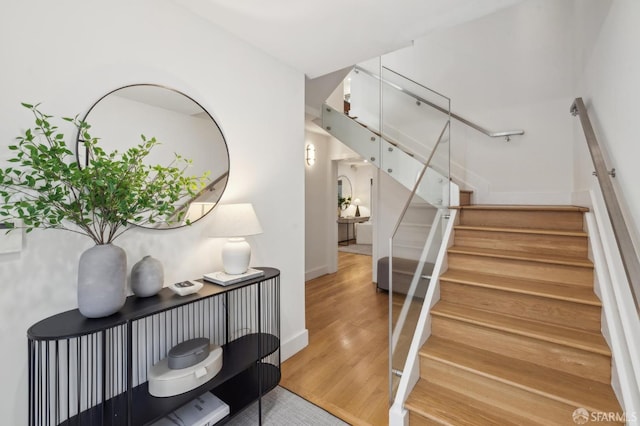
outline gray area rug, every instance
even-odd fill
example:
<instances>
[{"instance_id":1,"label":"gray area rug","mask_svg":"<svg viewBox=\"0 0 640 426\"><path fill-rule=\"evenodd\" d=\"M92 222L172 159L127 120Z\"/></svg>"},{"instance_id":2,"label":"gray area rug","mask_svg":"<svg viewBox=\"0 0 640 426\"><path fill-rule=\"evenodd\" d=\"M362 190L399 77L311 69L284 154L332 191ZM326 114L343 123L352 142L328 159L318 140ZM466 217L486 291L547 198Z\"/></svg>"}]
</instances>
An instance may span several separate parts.
<instances>
[{"instance_id":1,"label":"gray area rug","mask_svg":"<svg viewBox=\"0 0 640 426\"><path fill-rule=\"evenodd\" d=\"M262 398L262 424L266 426L348 426L348 424L319 407L297 395L279 386L278 386ZM248 407L227 423L227 425L240 426L254 426L259 424L258 417L257 402Z\"/></svg>"},{"instance_id":2,"label":"gray area rug","mask_svg":"<svg viewBox=\"0 0 640 426\"><path fill-rule=\"evenodd\" d=\"M352 244L350 245L344 245L346 246L338 245L338 251L365 255L372 256L372 244Z\"/></svg>"}]
</instances>

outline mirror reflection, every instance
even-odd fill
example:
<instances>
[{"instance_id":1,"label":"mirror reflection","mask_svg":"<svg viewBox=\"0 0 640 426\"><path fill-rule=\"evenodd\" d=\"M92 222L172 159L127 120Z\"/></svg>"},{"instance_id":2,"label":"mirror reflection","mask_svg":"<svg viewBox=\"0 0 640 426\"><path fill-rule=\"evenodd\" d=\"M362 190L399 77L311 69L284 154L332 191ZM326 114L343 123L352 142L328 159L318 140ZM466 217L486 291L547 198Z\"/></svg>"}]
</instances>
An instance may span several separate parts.
<instances>
[{"instance_id":1,"label":"mirror reflection","mask_svg":"<svg viewBox=\"0 0 640 426\"><path fill-rule=\"evenodd\" d=\"M108 152L115 150L121 152L141 142L141 134L149 139L154 137L160 142L146 159L151 164L168 165L177 154L194 162L187 170L187 175L198 176L209 171L206 187L196 197L180 200L176 206L176 214L187 211L181 222L148 224L137 224L149 228L174 228L186 225L187 221L194 222L200 219L212 210L224 192L229 174L229 157L225 138L217 123L206 110L191 98L177 91L157 85L141 84L125 87L112 91L97 101L83 119L91 125L90 134L100 138L100 146ZM77 145L78 161L81 167L86 164L87 156L83 145L78 140Z\"/></svg>"},{"instance_id":2,"label":"mirror reflection","mask_svg":"<svg viewBox=\"0 0 640 426\"><path fill-rule=\"evenodd\" d=\"M345 210L351 204L352 200L352 187L351 182L348 177L344 175L340 175L337 180L338 190L338 206L341 210Z\"/></svg>"}]
</instances>

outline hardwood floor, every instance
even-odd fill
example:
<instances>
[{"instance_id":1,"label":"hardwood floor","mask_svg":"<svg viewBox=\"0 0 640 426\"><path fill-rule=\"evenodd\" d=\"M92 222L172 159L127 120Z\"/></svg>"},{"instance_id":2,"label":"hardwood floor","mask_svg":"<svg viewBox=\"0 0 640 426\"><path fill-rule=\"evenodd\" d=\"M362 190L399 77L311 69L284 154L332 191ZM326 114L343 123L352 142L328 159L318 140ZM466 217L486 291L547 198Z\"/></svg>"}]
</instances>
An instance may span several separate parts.
<instances>
[{"instance_id":1,"label":"hardwood floor","mask_svg":"<svg viewBox=\"0 0 640 426\"><path fill-rule=\"evenodd\" d=\"M306 324L309 331L310 345L283 363L281 385L348 422L354 425L388 425L388 298L385 292L377 292L371 278L371 257L341 252L339 256L339 267L337 273L323 276L306 283Z\"/></svg>"}]
</instances>

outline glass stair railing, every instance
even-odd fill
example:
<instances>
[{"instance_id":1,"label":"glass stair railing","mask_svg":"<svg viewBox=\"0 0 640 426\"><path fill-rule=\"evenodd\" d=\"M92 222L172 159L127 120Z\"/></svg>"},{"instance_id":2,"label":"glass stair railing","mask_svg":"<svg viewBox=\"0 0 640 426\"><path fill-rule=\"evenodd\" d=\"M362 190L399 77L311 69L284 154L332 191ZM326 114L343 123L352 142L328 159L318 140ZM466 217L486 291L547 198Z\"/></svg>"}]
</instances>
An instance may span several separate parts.
<instances>
[{"instance_id":1,"label":"glass stair railing","mask_svg":"<svg viewBox=\"0 0 640 426\"><path fill-rule=\"evenodd\" d=\"M448 215L448 198L442 193L445 198L440 204L430 203L421 196L420 188L441 185L441 175L429 174L431 169L427 162L420 176L389 241L389 324L389 380L390 402L394 400L399 383L406 365L410 346L415 334L426 293L431 281L437 256L443 241L443 233ZM448 155L448 144L436 143L430 161L441 160ZM443 137L448 134L449 128L448 123L443 130Z\"/></svg>"},{"instance_id":2,"label":"glass stair railing","mask_svg":"<svg viewBox=\"0 0 640 426\"><path fill-rule=\"evenodd\" d=\"M387 257L389 268L389 373L390 401L393 401L407 358L437 254L441 245L444 226L450 204L450 102L448 98L386 68L375 65L369 68L357 67L348 76L350 89L347 114L324 104L322 112L322 127L372 164L391 176L412 192L390 237L388 247L379 248L379 253Z\"/></svg>"},{"instance_id":3,"label":"glass stair railing","mask_svg":"<svg viewBox=\"0 0 640 426\"><path fill-rule=\"evenodd\" d=\"M373 165L383 170L408 189L413 190L419 175L422 173L425 163L412 154L400 149L393 143L380 136L379 132L363 125L328 105L324 103L322 113L323 128ZM419 195L428 202L434 205L445 205L448 198L448 165L442 164L439 169L430 168L424 172L430 178L417 188ZM445 175L437 170L446 170ZM442 158L438 159L443 162Z\"/></svg>"}]
</instances>

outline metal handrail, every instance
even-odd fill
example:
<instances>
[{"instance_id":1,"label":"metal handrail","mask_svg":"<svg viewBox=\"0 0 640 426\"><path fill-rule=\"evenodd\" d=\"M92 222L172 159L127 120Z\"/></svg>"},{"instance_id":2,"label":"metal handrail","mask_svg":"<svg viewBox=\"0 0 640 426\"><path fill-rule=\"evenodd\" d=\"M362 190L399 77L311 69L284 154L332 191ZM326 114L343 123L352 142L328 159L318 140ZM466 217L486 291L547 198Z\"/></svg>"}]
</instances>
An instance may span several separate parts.
<instances>
[{"instance_id":1,"label":"metal handrail","mask_svg":"<svg viewBox=\"0 0 640 426\"><path fill-rule=\"evenodd\" d=\"M410 91L359 66L355 66L354 69L357 72L362 72L369 76L379 80L393 88L410 96L417 100L418 102L427 104L437 110L450 116L460 122L492 138L499 137L504 137L506 141L510 141L510 136L521 135L525 134L524 130L514 130L494 132L489 130L458 115ZM428 88L384 66L383 69L393 73L436 94L440 95L439 93Z\"/></svg>"},{"instance_id":2,"label":"metal handrail","mask_svg":"<svg viewBox=\"0 0 640 426\"><path fill-rule=\"evenodd\" d=\"M610 177L615 178L615 169L608 169L587 112L582 98L576 98L571 106L570 111L573 116L579 116L580 120L595 169L595 171L603 196L618 248L620 252L627 279L635 302L636 310L640 311L640 261L632 241L619 203L614 190Z\"/></svg>"},{"instance_id":3,"label":"metal handrail","mask_svg":"<svg viewBox=\"0 0 640 426\"><path fill-rule=\"evenodd\" d=\"M411 200L414 198L417 191L422 181L422 179L427 170L430 166L431 161L437 149L442 141L445 134L450 125L450 121L447 120L435 144L418 177L410 195L407 200L401 212L392 232L392 237L393 239L396 235L404 217L411 204Z\"/></svg>"},{"instance_id":4,"label":"metal handrail","mask_svg":"<svg viewBox=\"0 0 640 426\"><path fill-rule=\"evenodd\" d=\"M176 217L183 211L187 209L191 204L191 203L196 201L200 197L208 192L215 190L214 186L218 184L221 181L227 178L229 174L228 172L224 172L218 177L213 181L208 184L201 190L198 193L191 197L176 208L174 212L168 220L172 220Z\"/></svg>"}]
</instances>

